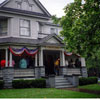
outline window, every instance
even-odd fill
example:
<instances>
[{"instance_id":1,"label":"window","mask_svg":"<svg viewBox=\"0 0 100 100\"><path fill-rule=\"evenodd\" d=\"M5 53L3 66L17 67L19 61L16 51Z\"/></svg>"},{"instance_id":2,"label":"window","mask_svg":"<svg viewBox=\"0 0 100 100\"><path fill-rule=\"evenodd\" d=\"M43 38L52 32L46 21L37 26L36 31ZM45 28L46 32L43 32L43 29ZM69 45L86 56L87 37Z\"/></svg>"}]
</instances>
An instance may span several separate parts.
<instances>
[{"instance_id":1,"label":"window","mask_svg":"<svg viewBox=\"0 0 100 100\"><path fill-rule=\"evenodd\" d=\"M30 21L28 20L20 20L20 35L25 36L29 36L30 34Z\"/></svg>"},{"instance_id":2,"label":"window","mask_svg":"<svg viewBox=\"0 0 100 100\"><path fill-rule=\"evenodd\" d=\"M39 33L42 33L42 26L39 22Z\"/></svg>"},{"instance_id":3,"label":"window","mask_svg":"<svg viewBox=\"0 0 100 100\"><path fill-rule=\"evenodd\" d=\"M6 35L7 33L7 20L0 20L0 35Z\"/></svg>"},{"instance_id":4,"label":"window","mask_svg":"<svg viewBox=\"0 0 100 100\"><path fill-rule=\"evenodd\" d=\"M58 33L58 32L57 28L51 28L51 33L53 34L54 33Z\"/></svg>"}]
</instances>

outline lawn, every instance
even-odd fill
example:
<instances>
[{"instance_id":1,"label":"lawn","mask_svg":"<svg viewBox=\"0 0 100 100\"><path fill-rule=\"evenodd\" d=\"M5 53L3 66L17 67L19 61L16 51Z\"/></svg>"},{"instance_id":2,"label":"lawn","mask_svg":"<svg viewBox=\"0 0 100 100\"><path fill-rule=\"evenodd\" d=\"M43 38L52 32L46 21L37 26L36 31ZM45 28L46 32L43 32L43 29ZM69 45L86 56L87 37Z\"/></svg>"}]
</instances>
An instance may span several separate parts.
<instances>
[{"instance_id":1,"label":"lawn","mask_svg":"<svg viewBox=\"0 0 100 100\"><path fill-rule=\"evenodd\" d=\"M100 98L100 96L98 95L91 94L78 92L71 91L67 90L55 89L51 88L53 89L48 88L50 89L46 88L47 89L36 89L32 88L30 89L10 89L0 90L0 98Z\"/></svg>"},{"instance_id":2,"label":"lawn","mask_svg":"<svg viewBox=\"0 0 100 100\"><path fill-rule=\"evenodd\" d=\"M90 85L80 86L78 88L88 89L91 90L95 90L100 91L100 84L94 84Z\"/></svg>"}]
</instances>

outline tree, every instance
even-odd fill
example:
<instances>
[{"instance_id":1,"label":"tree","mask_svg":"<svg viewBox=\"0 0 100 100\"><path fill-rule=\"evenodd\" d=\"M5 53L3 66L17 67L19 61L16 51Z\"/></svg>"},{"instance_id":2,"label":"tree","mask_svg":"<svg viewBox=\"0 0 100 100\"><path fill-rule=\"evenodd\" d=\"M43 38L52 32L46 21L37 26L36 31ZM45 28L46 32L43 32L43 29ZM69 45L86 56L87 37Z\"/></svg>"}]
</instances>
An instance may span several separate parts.
<instances>
[{"instance_id":1,"label":"tree","mask_svg":"<svg viewBox=\"0 0 100 100\"><path fill-rule=\"evenodd\" d=\"M54 24L59 24L61 18L59 18L55 15L53 15L52 18Z\"/></svg>"},{"instance_id":2,"label":"tree","mask_svg":"<svg viewBox=\"0 0 100 100\"><path fill-rule=\"evenodd\" d=\"M64 38L64 40L66 44L67 49L72 52L78 53L83 56L95 56L95 58L97 54L97 50L100 50L100 1L98 0L85 0L85 4L82 4L82 0L74 0L74 3L72 3L66 6L64 10L66 15L61 18L61 22L60 22L63 28L62 32L61 33L61 34Z\"/></svg>"}]
</instances>

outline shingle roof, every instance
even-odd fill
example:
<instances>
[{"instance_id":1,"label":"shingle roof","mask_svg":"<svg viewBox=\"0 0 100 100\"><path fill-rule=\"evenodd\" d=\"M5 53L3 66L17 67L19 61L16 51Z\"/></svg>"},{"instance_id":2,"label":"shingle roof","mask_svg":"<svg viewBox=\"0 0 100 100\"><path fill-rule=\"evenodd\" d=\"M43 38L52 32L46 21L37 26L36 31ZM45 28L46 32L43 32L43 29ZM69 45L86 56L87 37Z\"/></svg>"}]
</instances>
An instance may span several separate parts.
<instances>
[{"instance_id":1,"label":"shingle roof","mask_svg":"<svg viewBox=\"0 0 100 100\"><path fill-rule=\"evenodd\" d=\"M34 45L38 46L45 45L50 45L54 46L52 45L60 46L64 46L64 42L63 44L62 41L59 37L56 36L58 35L52 34L50 35L49 35L46 37L42 39L33 39L23 38L9 37L4 38L0 38L0 44L6 44L4 43L9 44L11 43L16 44L20 44L25 45L23 44L27 45L25 44L30 45ZM59 39L57 40L61 42L59 44L47 43L46 41L50 39L51 38L53 37L57 37L55 38Z\"/></svg>"}]
</instances>

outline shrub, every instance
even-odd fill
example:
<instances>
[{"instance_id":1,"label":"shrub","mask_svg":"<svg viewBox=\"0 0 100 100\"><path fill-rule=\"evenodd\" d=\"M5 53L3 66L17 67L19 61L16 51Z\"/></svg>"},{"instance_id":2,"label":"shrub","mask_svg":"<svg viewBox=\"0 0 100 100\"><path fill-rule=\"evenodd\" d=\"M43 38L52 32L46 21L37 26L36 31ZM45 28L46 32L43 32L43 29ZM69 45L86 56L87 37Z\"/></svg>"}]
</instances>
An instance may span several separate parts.
<instances>
[{"instance_id":1,"label":"shrub","mask_svg":"<svg viewBox=\"0 0 100 100\"><path fill-rule=\"evenodd\" d=\"M93 77L83 78L83 77L79 79L79 85L82 86L83 85L94 84L98 82L98 78L97 77Z\"/></svg>"},{"instance_id":2,"label":"shrub","mask_svg":"<svg viewBox=\"0 0 100 100\"><path fill-rule=\"evenodd\" d=\"M0 89L3 89L4 87L4 81L0 81Z\"/></svg>"},{"instance_id":3,"label":"shrub","mask_svg":"<svg viewBox=\"0 0 100 100\"><path fill-rule=\"evenodd\" d=\"M12 82L13 88L45 88L46 86L46 80L44 79L37 79L33 80L15 80Z\"/></svg>"}]
</instances>

